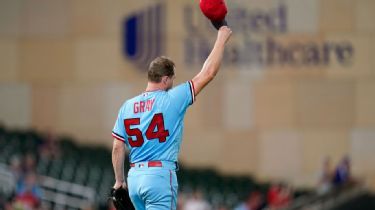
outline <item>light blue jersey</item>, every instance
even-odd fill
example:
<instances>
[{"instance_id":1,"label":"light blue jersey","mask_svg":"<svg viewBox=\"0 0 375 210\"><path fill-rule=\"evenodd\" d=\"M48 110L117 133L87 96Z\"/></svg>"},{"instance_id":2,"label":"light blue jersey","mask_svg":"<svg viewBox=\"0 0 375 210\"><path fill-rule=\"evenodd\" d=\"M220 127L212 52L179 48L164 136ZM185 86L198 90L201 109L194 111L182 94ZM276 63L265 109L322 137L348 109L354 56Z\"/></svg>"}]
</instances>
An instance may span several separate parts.
<instances>
[{"instance_id":1,"label":"light blue jersey","mask_svg":"<svg viewBox=\"0 0 375 210\"><path fill-rule=\"evenodd\" d=\"M129 158L131 163L138 163L138 162L155 160L177 162L179 152L183 133L183 122L186 110L194 101L194 84L190 81L181 84L167 91L159 91L145 92L125 102L120 109L117 120L112 132L113 137L119 140L124 141L130 151Z\"/></svg>"},{"instance_id":2,"label":"light blue jersey","mask_svg":"<svg viewBox=\"0 0 375 210\"><path fill-rule=\"evenodd\" d=\"M179 85L168 91L159 91L145 92L125 102L120 109L117 120L112 132L113 137L124 142L130 150L129 158L131 163L127 178L129 195L136 210L176 210L177 206L177 202L178 186L176 173L177 167L177 161L183 134L183 121L187 109L194 101L194 84L190 81Z\"/></svg>"}]
</instances>

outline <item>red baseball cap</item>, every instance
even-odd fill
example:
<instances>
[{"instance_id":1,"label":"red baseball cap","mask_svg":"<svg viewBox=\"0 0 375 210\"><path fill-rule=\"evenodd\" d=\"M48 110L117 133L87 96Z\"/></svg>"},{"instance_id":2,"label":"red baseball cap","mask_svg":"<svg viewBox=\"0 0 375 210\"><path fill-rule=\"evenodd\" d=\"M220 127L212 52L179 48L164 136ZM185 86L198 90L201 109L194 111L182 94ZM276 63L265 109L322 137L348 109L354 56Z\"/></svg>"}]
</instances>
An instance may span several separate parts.
<instances>
[{"instance_id":1,"label":"red baseball cap","mask_svg":"<svg viewBox=\"0 0 375 210\"><path fill-rule=\"evenodd\" d=\"M200 0L200 6L201 10L206 17L212 21L220 21L224 20L227 13L227 8L225 3L224 0Z\"/></svg>"}]
</instances>

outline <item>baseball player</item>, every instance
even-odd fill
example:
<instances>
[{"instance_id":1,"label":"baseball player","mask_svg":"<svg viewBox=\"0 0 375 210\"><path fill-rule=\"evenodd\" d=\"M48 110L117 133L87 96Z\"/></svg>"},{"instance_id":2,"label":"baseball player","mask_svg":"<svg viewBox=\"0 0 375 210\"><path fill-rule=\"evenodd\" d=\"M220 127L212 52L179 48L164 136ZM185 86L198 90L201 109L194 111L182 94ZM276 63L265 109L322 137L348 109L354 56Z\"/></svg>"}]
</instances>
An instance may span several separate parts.
<instances>
[{"instance_id":1,"label":"baseball player","mask_svg":"<svg viewBox=\"0 0 375 210\"><path fill-rule=\"evenodd\" d=\"M115 175L114 189L128 188L130 198L136 210L165 210L176 209L177 203L177 191L178 185L176 175L178 156L182 139L183 121L187 108L194 103L196 97L202 90L215 76L220 68L225 46L230 37L232 32L228 26L222 26L218 31L216 41L212 50L199 73L191 80L174 87L173 82L175 78L175 65L168 57L158 57L151 62L148 71L148 83L144 92L139 95L124 102L118 113L118 117L112 132L114 139L112 155L112 159ZM124 177L124 163L125 149L124 144L129 150L130 168L127 178L127 186Z\"/></svg>"}]
</instances>

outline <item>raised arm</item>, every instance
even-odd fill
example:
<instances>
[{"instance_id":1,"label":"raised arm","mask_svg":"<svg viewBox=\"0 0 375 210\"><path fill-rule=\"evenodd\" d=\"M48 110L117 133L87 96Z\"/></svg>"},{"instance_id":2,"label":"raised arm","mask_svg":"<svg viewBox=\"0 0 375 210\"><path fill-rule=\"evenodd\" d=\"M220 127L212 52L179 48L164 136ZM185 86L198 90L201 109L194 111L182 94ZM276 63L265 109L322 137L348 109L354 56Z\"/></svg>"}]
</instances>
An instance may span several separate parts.
<instances>
[{"instance_id":1,"label":"raised arm","mask_svg":"<svg viewBox=\"0 0 375 210\"><path fill-rule=\"evenodd\" d=\"M201 70L192 80L194 87L195 91L195 95L198 95L203 88L214 78L218 71L219 71L224 51L225 47L225 45L229 39L231 35L232 32L230 28L226 26L222 26L218 31L217 38L215 42L214 46L210 54L203 65L202 69Z\"/></svg>"}]
</instances>

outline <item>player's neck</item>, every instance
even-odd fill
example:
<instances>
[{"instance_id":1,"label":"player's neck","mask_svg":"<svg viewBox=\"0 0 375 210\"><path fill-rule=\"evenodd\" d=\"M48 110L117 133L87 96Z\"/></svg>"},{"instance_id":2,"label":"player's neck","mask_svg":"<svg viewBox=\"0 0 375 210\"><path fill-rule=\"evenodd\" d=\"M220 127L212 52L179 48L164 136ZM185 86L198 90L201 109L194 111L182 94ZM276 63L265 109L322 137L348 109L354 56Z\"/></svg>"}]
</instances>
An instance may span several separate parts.
<instances>
[{"instance_id":1,"label":"player's neck","mask_svg":"<svg viewBox=\"0 0 375 210\"><path fill-rule=\"evenodd\" d=\"M145 92L149 92L161 90L165 90L165 88L162 83L156 83L148 82Z\"/></svg>"}]
</instances>

